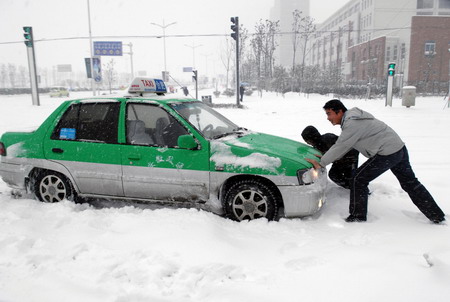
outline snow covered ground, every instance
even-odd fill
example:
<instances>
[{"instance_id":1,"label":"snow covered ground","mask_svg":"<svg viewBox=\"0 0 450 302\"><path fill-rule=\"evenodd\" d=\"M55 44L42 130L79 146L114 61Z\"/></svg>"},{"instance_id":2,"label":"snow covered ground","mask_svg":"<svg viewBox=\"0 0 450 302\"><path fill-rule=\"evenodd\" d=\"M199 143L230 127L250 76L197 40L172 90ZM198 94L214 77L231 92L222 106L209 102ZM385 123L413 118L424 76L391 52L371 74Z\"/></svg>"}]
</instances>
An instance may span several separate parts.
<instances>
[{"instance_id":1,"label":"snow covered ground","mask_svg":"<svg viewBox=\"0 0 450 302\"><path fill-rule=\"evenodd\" d=\"M328 202L319 216L302 219L284 219L274 222L263 220L237 223L210 213L191 209L148 209L130 206L97 208L86 204L79 205L68 202L48 204L31 199L13 199L5 183L0 180L0 302L69 302L218 301L270 302L275 301L447 301L450 297L450 230L448 220L445 225L433 225L421 214L402 190L390 171L371 184L370 189L368 222L348 224L342 220L348 215L348 191L330 183L327 194ZM406 143L416 175L429 190L446 214L450 213L449 182L450 160L450 111L441 97L425 98L419 97L415 107L404 108L399 99L394 99L393 107L384 107L384 100L342 100L348 108L356 106L368 111L394 128ZM255 95L244 98L245 109L222 108L216 109L240 126L301 141L301 130L308 125L314 125L322 132L341 133L338 126L333 127L326 119L322 106L331 96L287 94L285 98L265 92L262 99ZM0 132L32 128L40 124L62 100L41 95L41 107L31 106L31 96L0 96ZM221 97L212 102L233 103L235 98ZM200 91L199 96L212 93ZM71 98L82 94L72 93Z\"/></svg>"}]
</instances>

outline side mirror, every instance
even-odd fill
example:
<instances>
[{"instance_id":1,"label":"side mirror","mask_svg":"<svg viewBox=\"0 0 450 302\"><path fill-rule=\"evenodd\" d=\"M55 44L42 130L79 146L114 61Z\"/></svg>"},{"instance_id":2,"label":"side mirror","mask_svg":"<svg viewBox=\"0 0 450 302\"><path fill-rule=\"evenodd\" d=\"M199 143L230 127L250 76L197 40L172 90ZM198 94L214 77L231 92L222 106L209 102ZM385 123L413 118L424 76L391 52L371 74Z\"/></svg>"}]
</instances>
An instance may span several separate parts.
<instances>
[{"instance_id":1,"label":"side mirror","mask_svg":"<svg viewBox=\"0 0 450 302\"><path fill-rule=\"evenodd\" d=\"M182 135L178 137L177 143L180 149L195 149L199 146L198 145L194 138L190 135Z\"/></svg>"}]
</instances>

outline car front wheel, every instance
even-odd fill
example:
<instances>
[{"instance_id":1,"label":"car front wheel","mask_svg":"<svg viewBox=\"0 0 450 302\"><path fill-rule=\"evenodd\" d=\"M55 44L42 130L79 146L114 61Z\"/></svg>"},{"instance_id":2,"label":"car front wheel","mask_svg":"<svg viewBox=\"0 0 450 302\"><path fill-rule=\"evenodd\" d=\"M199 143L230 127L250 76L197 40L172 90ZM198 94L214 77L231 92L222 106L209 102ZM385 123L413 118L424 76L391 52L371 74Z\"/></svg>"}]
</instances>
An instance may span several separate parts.
<instances>
[{"instance_id":1,"label":"car front wheel","mask_svg":"<svg viewBox=\"0 0 450 302\"><path fill-rule=\"evenodd\" d=\"M43 202L59 202L65 199L74 200L74 193L71 186L70 181L66 179L66 177L59 173L52 171L48 171L42 173L38 175L35 184L35 193L38 199Z\"/></svg>"},{"instance_id":2,"label":"car front wheel","mask_svg":"<svg viewBox=\"0 0 450 302\"><path fill-rule=\"evenodd\" d=\"M275 195L272 189L259 180L250 179L248 180L242 180L235 183L230 187L225 195L224 202L224 206L227 217L236 221L249 220L260 218L265 218L269 220L275 219L277 212L277 205Z\"/></svg>"}]
</instances>

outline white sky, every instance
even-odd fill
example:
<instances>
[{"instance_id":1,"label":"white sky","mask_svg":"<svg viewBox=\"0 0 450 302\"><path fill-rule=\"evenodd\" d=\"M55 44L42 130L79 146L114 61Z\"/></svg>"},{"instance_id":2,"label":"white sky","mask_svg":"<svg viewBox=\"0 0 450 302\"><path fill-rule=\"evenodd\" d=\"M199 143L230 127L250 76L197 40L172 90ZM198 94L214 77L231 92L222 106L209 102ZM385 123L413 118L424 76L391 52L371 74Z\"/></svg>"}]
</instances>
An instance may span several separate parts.
<instances>
[{"instance_id":1,"label":"white sky","mask_svg":"<svg viewBox=\"0 0 450 302\"><path fill-rule=\"evenodd\" d=\"M239 16L241 23L252 32L257 21L268 19L274 0L234 0L224 1L202 0L172 0L160 1L138 0L90 0L92 36L103 36L162 35L162 29L149 23L162 24L163 18L166 24L178 22L166 29L166 35L230 34L230 17ZM35 39L50 39L72 37L89 37L88 26L87 0L0 0L0 43L9 42L21 42L14 44L0 44L0 63L11 63L27 66L26 48L23 43L23 26L33 26ZM173 74L181 71L183 66L193 66L193 49L184 45L203 45L195 48L195 64L200 73L220 73L223 67L219 57L221 46L224 42L224 37L191 37L175 38L167 37L166 44L167 69ZM79 39L75 40L37 42L36 53L38 67L50 68L59 64L72 64L73 70L84 70L84 58L89 56L89 39ZM149 75L160 72L164 67L162 39L148 38L113 38L104 40L121 41L125 43L133 42L134 71L146 70ZM310 0L310 16L321 22L349 0ZM122 57L103 57L103 64L111 58L115 58L117 69L121 71L127 71L131 68L128 54ZM129 48L124 46L124 52Z\"/></svg>"}]
</instances>

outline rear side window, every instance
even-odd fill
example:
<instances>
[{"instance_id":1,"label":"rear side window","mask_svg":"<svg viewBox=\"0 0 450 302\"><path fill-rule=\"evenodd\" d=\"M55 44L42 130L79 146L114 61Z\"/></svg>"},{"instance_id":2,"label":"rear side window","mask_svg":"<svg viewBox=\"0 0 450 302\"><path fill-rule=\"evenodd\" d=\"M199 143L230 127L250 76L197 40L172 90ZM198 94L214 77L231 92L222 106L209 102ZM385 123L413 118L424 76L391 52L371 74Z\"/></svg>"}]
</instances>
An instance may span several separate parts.
<instances>
[{"instance_id":1,"label":"rear side window","mask_svg":"<svg viewBox=\"0 0 450 302\"><path fill-rule=\"evenodd\" d=\"M120 104L121 103L116 102L112 103L96 103L74 104L70 106L64 114L52 133L51 139L58 140L68 140L85 141L105 143L117 143L118 124Z\"/></svg>"}]
</instances>

